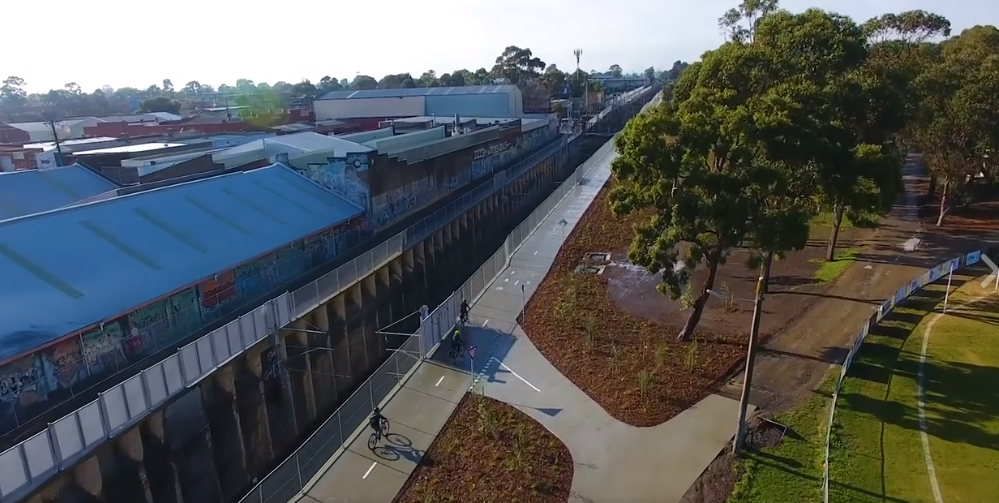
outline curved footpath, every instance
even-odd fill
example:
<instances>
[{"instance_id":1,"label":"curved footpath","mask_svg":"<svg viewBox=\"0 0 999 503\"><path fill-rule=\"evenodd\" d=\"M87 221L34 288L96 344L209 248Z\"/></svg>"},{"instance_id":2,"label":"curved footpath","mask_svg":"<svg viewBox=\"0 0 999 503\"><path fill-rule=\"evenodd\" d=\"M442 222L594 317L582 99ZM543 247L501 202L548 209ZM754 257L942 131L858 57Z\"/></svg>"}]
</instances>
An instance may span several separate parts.
<instances>
[{"instance_id":1,"label":"curved footpath","mask_svg":"<svg viewBox=\"0 0 999 503\"><path fill-rule=\"evenodd\" d=\"M382 409L392 423L393 440L387 452L376 454L366 448L366 436L354 432L354 439L339 456L335 456L299 501L306 503L391 502L467 391L479 387L488 396L510 403L534 418L560 438L570 449L575 465L571 501L592 503L640 501L677 502L734 435L738 402L714 394L664 424L650 428L636 428L614 419L543 358L515 320L550 268L564 237L568 236L610 176L610 165L616 154L611 150L597 160L584 179L514 254L509 265L472 307L470 325L464 330L468 344L479 348L470 366L459 370L442 363L445 354L422 364ZM563 235L561 220L567 221Z\"/></svg>"}]
</instances>

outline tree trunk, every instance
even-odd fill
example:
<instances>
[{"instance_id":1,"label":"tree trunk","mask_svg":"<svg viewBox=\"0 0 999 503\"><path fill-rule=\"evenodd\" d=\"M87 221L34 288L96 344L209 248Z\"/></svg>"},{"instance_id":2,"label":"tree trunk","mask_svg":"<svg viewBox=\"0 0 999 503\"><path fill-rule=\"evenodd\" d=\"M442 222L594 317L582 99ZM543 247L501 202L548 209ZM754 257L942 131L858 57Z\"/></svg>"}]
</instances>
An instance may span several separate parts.
<instances>
[{"instance_id":1,"label":"tree trunk","mask_svg":"<svg viewBox=\"0 0 999 503\"><path fill-rule=\"evenodd\" d=\"M699 294L693 305L693 309L677 338L681 341L688 341L692 338L694 331L700 320L706 303L709 296L708 290L713 289L714 283L719 265L720 256L721 256L720 250L715 250L709 258L708 270L708 274L703 284Z\"/></svg>"},{"instance_id":2,"label":"tree trunk","mask_svg":"<svg viewBox=\"0 0 999 503\"><path fill-rule=\"evenodd\" d=\"M836 203L834 210L834 221L830 237L828 242L825 260L829 263L835 259L835 251L838 239L838 236L842 222L845 208L841 203Z\"/></svg>"},{"instance_id":3,"label":"tree trunk","mask_svg":"<svg viewBox=\"0 0 999 503\"><path fill-rule=\"evenodd\" d=\"M939 214L936 226L941 226L947 213L949 210L949 196L951 181L949 176L945 178L943 186L941 188L941 198L939 208Z\"/></svg>"},{"instance_id":4,"label":"tree trunk","mask_svg":"<svg viewBox=\"0 0 999 503\"><path fill-rule=\"evenodd\" d=\"M774 255L773 251L769 251L765 253L762 266L761 276L762 280L761 285L761 293L769 293L769 283Z\"/></svg>"}]
</instances>

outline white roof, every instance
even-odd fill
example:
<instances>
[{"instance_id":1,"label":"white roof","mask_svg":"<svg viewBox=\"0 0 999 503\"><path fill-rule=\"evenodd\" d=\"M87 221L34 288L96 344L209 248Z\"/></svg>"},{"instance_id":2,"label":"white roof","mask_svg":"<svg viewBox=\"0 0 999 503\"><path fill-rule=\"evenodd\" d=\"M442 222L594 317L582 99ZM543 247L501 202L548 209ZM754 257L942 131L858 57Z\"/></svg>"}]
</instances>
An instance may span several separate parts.
<instances>
[{"instance_id":1,"label":"white roof","mask_svg":"<svg viewBox=\"0 0 999 503\"><path fill-rule=\"evenodd\" d=\"M295 156L325 152L329 152L335 157L342 157L349 153L359 153L372 152L372 148L353 142L312 132L303 132L259 139L227 150L218 154L223 158L231 156L256 152L261 150L269 156L284 153Z\"/></svg>"}]
</instances>

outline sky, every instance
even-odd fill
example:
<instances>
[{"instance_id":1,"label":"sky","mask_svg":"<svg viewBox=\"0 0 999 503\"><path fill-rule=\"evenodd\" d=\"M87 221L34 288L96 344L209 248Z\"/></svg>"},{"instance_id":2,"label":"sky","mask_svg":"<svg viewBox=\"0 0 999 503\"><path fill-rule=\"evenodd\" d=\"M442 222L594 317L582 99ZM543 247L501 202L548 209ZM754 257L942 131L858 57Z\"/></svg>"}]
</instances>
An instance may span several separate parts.
<instances>
[{"instance_id":1,"label":"sky","mask_svg":"<svg viewBox=\"0 0 999 503\"><path fill-rule=\"evenodd\" d=\"M22 21L5 23L0 62L0 79L12 74L26 80L28 92L44 92L73 81L89 92L102 86L144 88L169 78L177 88L192 80L215 86L245 78L258 82L317 80L326 75L342 79L365 73L377 79L386 74L409 72L416 76L431 68L442 74L458 69L489 68L508 44L531 49L537 57L566 71L575 67L573 49L582 48L581 68L603 70L616 63L626 71L642 72L646 67L669 68L675 60L692 61L724 41L716 20L726 10L738 4L737 0L350 0L258 2L223 0L175 0L148 4L123 0L82 1L51 0L44 2L11 2L3 7L5 19ZM922 9L948 17L955 32L979 24L999 24L999 0L781 0L781 6L796 13L812 6L848 15L860 22L883 13Z\"/></svg>"}]
</instances>

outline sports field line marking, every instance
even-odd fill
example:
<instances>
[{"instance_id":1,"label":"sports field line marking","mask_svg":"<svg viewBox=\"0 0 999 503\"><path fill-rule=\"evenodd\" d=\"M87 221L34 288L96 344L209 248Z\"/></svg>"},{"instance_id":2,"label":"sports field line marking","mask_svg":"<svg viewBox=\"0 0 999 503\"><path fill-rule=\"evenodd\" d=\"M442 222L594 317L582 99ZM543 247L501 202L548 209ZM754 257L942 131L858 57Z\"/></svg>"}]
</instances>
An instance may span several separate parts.
<instances>
[{"instance_id":1,"label":"sports field line marking","mask_svg":"<svg viewBox=\"0 0 999 503\"><path fill-rule=\"evenodd\" d=\"M918 390L918 410L921 442L928 474L934 497L936 503L944 503L942 495L937 478L935 468L930 451L929 441L925 411L925 389L924 385L925 365L928 344L932 330L936 323L946 313L937 313L928 324L924 333L921 349L917 378ZM990 295L986 294L975 298L970 301L964 302L954 308L968 307L984 299Z\"/></svg>"}]
</instances>

